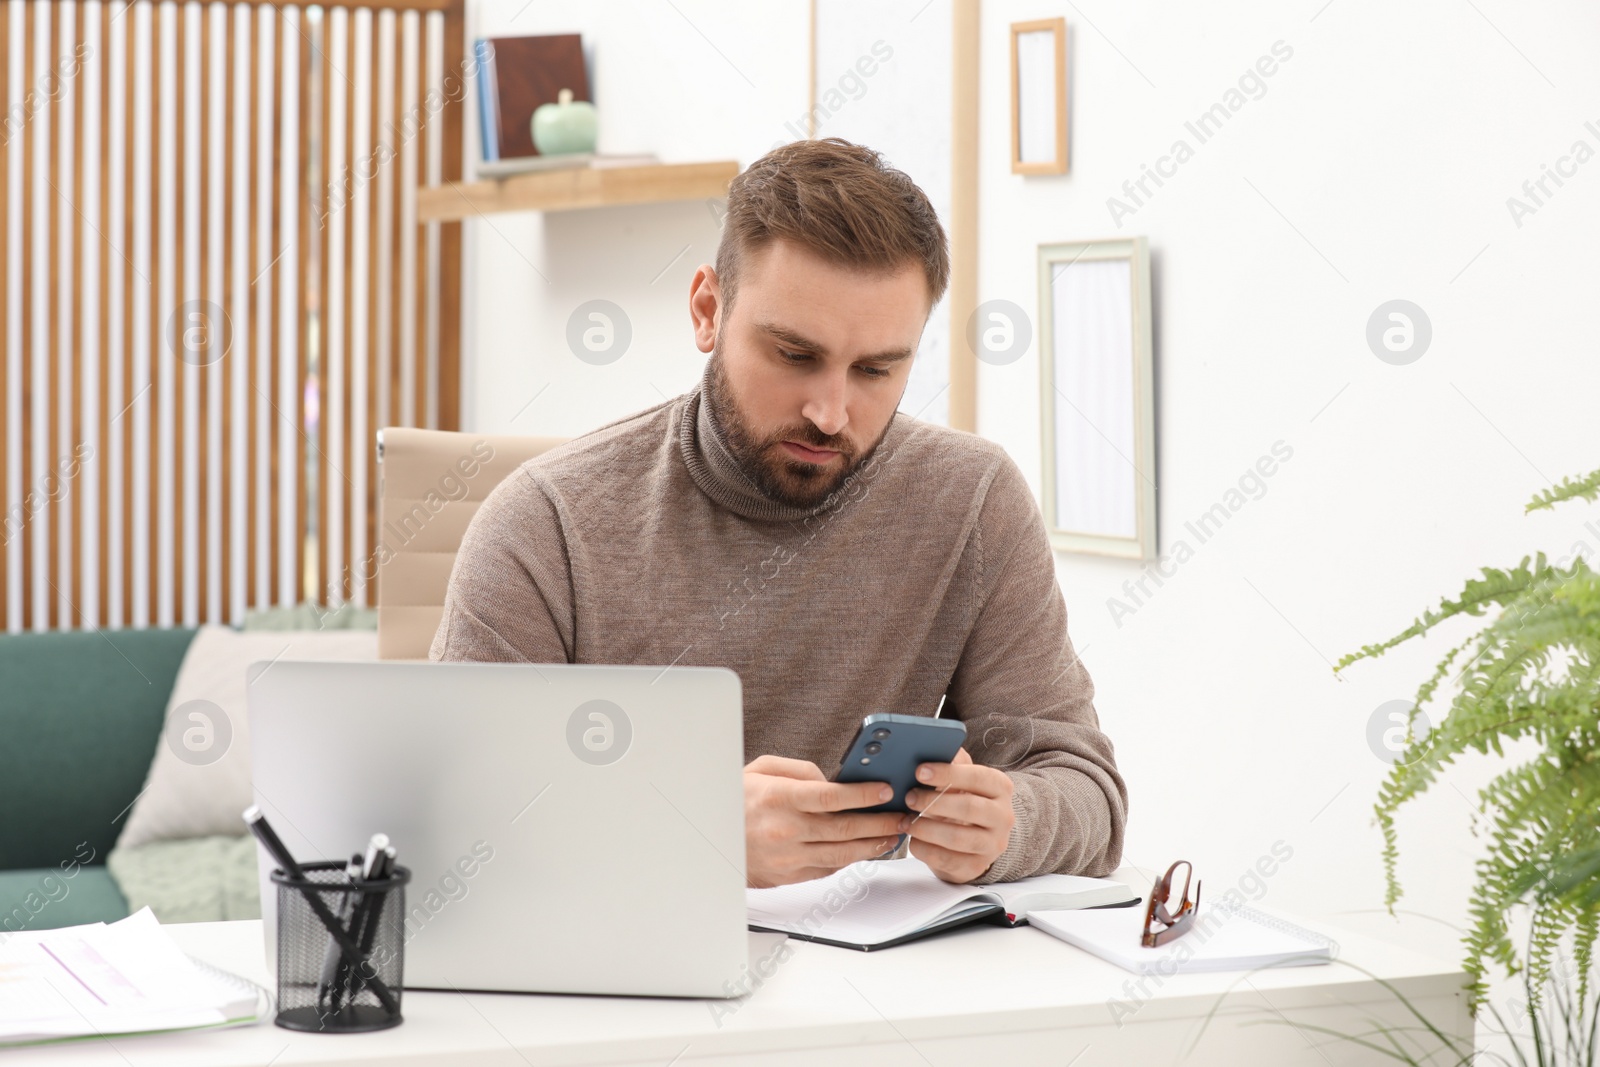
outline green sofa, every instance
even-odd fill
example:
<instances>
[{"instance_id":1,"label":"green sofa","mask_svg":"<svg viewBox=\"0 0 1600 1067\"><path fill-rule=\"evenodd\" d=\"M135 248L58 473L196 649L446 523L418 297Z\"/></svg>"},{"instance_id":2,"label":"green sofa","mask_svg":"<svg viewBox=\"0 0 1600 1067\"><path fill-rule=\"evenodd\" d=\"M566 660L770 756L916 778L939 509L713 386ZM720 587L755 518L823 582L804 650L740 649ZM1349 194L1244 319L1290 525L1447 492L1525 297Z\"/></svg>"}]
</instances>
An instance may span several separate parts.
<instances>
[{"instance_id":1,"label":"green sofa","mask_svg":"<svg viewBox=\"0 0 1600 1067\"><path fill-rule=\"evenodd\" d=\"M8 931L47 929L126 917L128 905L105 865L129 808L142 789L160 737L170 692L195 629L159 629L0 634L0 938Z\"/></svg>"}]
</instances>

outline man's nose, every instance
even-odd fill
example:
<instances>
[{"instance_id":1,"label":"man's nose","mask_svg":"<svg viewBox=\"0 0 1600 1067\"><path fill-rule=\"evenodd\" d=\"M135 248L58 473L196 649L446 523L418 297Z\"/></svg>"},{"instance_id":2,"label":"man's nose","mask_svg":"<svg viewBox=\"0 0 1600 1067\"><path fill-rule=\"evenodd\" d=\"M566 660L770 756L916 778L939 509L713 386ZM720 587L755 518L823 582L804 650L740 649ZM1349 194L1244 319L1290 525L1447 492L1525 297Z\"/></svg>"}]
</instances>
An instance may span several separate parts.
<instances>
[{"instance_id":1,"label":"man's nose","mask_svg":"<svg viewBox=\"0 0 1600 1067\"><path fill-rule=\"evenodd\" d=\"M801 411L802 415L814 424L823 434L831 436L841 432L847 424L847 370L841 373L829 373L817 376L809 385L810 393Z\"/></svg>"}]
</instances>

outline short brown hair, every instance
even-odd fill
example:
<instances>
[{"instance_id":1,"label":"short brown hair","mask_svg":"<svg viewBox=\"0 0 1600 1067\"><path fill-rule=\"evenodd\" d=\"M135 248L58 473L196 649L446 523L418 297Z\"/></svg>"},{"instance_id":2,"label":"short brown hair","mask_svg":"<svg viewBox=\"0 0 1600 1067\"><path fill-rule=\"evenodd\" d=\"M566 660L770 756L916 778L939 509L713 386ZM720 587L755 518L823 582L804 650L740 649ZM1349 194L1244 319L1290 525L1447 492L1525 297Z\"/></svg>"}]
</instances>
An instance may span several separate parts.
<instances>
[{"instance_id":1,"label":"short brown hair","mask_svg":"<svg viewBox=\"0 0 1600 1067\"><path fill-rule=\"evenodd\" d=\"M847 267L872 271L893 271L912 261L923 268L932 309L948 287L950 268L946 233L925 193L903 172L888 165L877 151L834 137L822 139L798 141L773 149L736 177L730 185L727 211L715 265L725 305L731 308L743 259L778 238L790 240L827 260Z\"/></svg>"}]
</instances>

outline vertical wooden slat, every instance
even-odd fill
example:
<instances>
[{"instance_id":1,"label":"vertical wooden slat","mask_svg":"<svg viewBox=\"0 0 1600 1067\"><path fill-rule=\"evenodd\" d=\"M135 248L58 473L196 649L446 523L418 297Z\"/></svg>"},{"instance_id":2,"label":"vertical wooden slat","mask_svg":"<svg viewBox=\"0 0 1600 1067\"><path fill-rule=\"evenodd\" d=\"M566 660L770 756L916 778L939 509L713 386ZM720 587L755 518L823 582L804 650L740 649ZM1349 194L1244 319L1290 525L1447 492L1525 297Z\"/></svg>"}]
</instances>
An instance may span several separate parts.
<instances>
[{"instance_id":1,"label":"vertical wooden slat","mask_svg":"<svg viewBox=\"0 0 1600 1067\"><path fill-rule=\"evenodd\" d=\"M10 421L9 328L10 324L9 287L10 235L9 136L0 137L0 221L5 222L0 228L0 417L0 488L0 632L5 632L10 627L9 610L10 575L9 546L12 533L9 486L9 431ZM5 82L0 87L0 99L9 107L9 74L11 58L11 0L0 0L0 56L7 66L0 73Z\"/></svg>"},{"instance_id":2,"label":"vertical wooden slat","mask_svg":"<svg viewBox=\"0 0 1600 1067\"><path fill-rule=\"evenodd\" d=\"M298 221L298 236L295 304L299 326L294 394L290 413L295 433L293 483L297 502L295 527L296 539L291 557L295 566L291 585L296 600L304 595L305 551L308 523L308 479L306 475L306 434L304 428L304 391L307 378L312 325L308 302L312 242L310 210L310 193L312 189L311 151L313 115L310 88L313 56L306 25L309 21L301 12L301 39L299 46L298 130L299 138L298 175L300 195L296 197Z\"/></svg>"},{"instance_id":3,"label":"vertical wooden slat","mask_svg":"<svg viewBox=\"0 0 1600 1067\"><path fill-rule=\"evenodd\" d=\"M345 170L339 177L341 194L340 203L344 225L343 294L342 396L343 428L342 440L336 448L339 470L347 473L353 470L352 396L354 379L353 328L355 313L353 285L356 258L354 251L354 186L357 164L355 159L356 37L355 9L347 9L345 19L345 44L344 61L347 78L344 119ZM353 595L351 575L356 565L352 521L352 503L353 489L346 478L340 488L344 572L340 587L342 600L349 601Z\"/></svg>"},{"instance_id":4,"label":"vertical wooden slat","mask_svg":"<svg viewBox=\"0 0 1600 1067\"><path fill-rule=\"evenodd\" d=\"M72 296L71 332L67 344L74 368L69 431L65 457L75 462L77 484L81 486L87 476L86 465L77 459L78 446L85 441L83 430L83 386L87 365L83 311L84 269L89 249L90 229L81 221L75 226L74 281ZM74 12L74 59L78 72L73 92L73 205L84 204L85 147L83 74L86 65L82 60L86 38L87 5L79 2ZM72 609L71 626L84 626L83 605L89 575L89 563L83 549L83 504L81 496L75 494L71 512L69 572L76 576L69 602Z\"/></svg>"},{"instance_id":5,"label":"vertical wooden slat","mask_svg":"<svg viewBox=\"0 0 1600 1067\"><path fill-rule=\"evenodd\" d=\"M400 268L403 242L404 188L410 177L408 169L409 153L402 134L404 108L403 95L404 80L403 63L404 15L396 10L393 16L392 68L393 72L391 126L389 134L394 151L391 208L391 242L389 252L389 332L386 350L389 377L388 394L390 409L386 416L389 425L399 426L406 425L401 414L403 360L401 322L404 306L402 286L404 271Z\"/></svg>"},{"instance_id":6,"label":"vertical wooden slat","mask_svg":"<svg viewBox=\"0 0 1600 1067\"><path fill-rule=\"evenodd\" d=\"M314 574L308 593L309 601L322 602L327 588L330 541L328 496L331 484L329 441L330 354L331 286L331 229L328 216L330 208L329 196L332 153L332 8L323 8L317 38L321 55L319 78L321 114L317 132L317 183L305 189L308 195L316 197L321 210L317 253L318 305L316 320L317 346L316 381L317 403L317 451L314 482L302 464L301 477L308 493L315 492L317 517Z\"/></svg>"},{"instance_id":7,"label":"vertical wooden slat","mask_svg":"<svg viewBox=\"0 0 1600 1067\"><path fill-rule=\"evenodd\" d=\"M438 297L438 395L439 429L455 431L460 427L461 255L462 221L439 224ZM448 186L462 178L463 117L468 86L462 84L456 92L450 92L448 80L442 87L446 101L442 114L443 145L440 180ZM443 59L445 77L461 79L465 55L465 0L452 0L445 13Z\"/></svg>"},{"instance_id":8,"label":"vertical wooden slat","mask_svg":"<svg viewBox=\"0 0 1600 1067\"><path fill-rule=\"evenodd\" d=\"M256 296L254 290L259 260L259 113L260 105L258 61L262 44L260 8L245 4L243 21L248 28L244 62L249 102L247 159L248 163L247 194L248 253L247 270L253 281L246 295L246 327L243 333L248 358L242 372L246 380L245 431L246 466L245 545L245 584L244 603L247 608L257 604L258 442L256 372L260 355L257 345Z\"/></svg>"},{"instance_id":9,"label":"vertical wooden slat","mask_svg":"<svg viewBox=\"0 0 1600 1067\"><path fill-rule=\"evenodd\" d=\"M208 581L212 558L209 536L209 457L211 453L208 415L212 374L211 362L216 331L222 328L222 322L208 319L204 324L204 352L197 367L186 367L185 374L197 378L196 429L194 448L196 455L196 589L197 617L201 622L214 621L208 614ZM211 31L211 0L201 0L198 91L198 121L197 156L199 161L198 184L198 284L195 298L208 302L206 313L209 317L212 292L210 288L209 251L213 231L210 214L211 159L209 118Z\"/></svg>"},{"instance_id":10,"label":"vertical wooden slat","mask_svg":"<svg viewBox=\"0 0 1600 1067\"><path fill-rule=\"evenodd\" d=\"M62 129L59 79L58 75L51 80L58 90L49 94L47 106L48 128L47 168L49 185L45 261L47 265L48 293L45 307L46 355L46 391L39 408L46 476L33 487L46 496L44 552L48 587L45 591L47 628L54 630L60 626L58 590L62 587L58 546L61 514L61 492L52 472L57 477L58 447L56 423L61 392L60 283L61 266L59 262L60 209L62 178L60 171ZM61 3L53 1L50 6L46 55L54 68L61 39ZM53 485L59 491L49 492Z\"/></svg>"},{"instance_id":11,"label":"vertical wooden slat","mask_svg":"<svg viewBox=\"0 0 1600 1067\"><path fill-rule=\"evenodd\" d=\"M149 318L148 397L150 450L149 477L146 492L149 514L148 565L149 599L148 618L152 625L159 623L159 532L161 519L159 494L161 405L159 392L162 348L159 308L161 273L160 269L161 87L162 21L160 4L151 3L150 92L149 180L150 192L150 209L147 226L150 237L148 314Z\"/></svg>"},{"instance_id":12,"label":"vertical wooden slat","mask_svg":"<svg viewBox=\"0 0 1600 1067\"><path fill-rule=\"evenodd\" d=\"M231 320L236 306L233 277L235 224L234 195L235 167L234 112L235 46L231 5L224 0L220 5L223 46L223 205L222 303L230 337L238 338ZM234 623L232 569L234 540L236 531L233 519L237 488L233 478L232 445L236 429L231 418L225 418L218 412L221 429L220 471L223 490L221 499L220 586L221 621ZM223 354L220 367L222 401L225 412L233 413L234 368L239 356L231 349Z\"/></svg>"},{"instance_id":13,"label":"vertical wooden slat","mask_svg":"<svg viewBox=\"0 0 1600 1067\"><path fill-rule=\"evenodd\" d=\"M26 504L32 481L32 445L33 281L35 276L33 250L33 213L34 169L33 165L34 115L25 113L22 128L21 247L22 264L21 290L20 385L20 481L18 498L25 502L21 516L21 570L22 628L33 629L33 515ZM34 79L36 33L33 2L26 2L24 8L22 92L25 96Z\"/></svg>"},{"instance_id":14,"label":"vertical wooden slat","mask_svg":"<svg viewBox=\"0 0 1600 1067\"><path fill-rule=\"evenodd\" d=\"M270 269L269 315L271 324L269 337L268 416L269 471L268 492L268 555L269 587L267 604L276 604L280 585L280 563L278 509L284 497L279 444L280 420L275 411L280 371L280 300L278 280L282 261L281 172L279 153L283 152L283 61L284 29L290 14L287 9L274 9L273 26L273 88L270 103L273 115L273 128L271 166L271 250L276 258Z\"/></svg>"},{"instance_id":15,"label":"vertical wooden slat","mask_svg":"<svg viewBox=\"0 0 1600 1067\"><path fill-rule=\"evenodd\" d=\"M134 469L133 464L134 425L133 406L143 387L134 381L134 333L132 308L135 294L133 193L134 187L134 143L136 38L133 12L129 8L122 29L124 37L124 65L123 128L124 158L123 181L124 260L122 298L123 412L121 418L122 450L122 612L124 625L132 626L134 620L133 607L133 528Z\"/></svg>"},{"instance_id":16,"label":"vertical wooden slat","mask_svg":"<svg viewBox=\"0 0 1600 1067\"><path fill-rule=\"evenodd\" d=\"M186 179L187 125L184 100L190 95L186 33L188 0L176 0L174 7L175 26L174 79L174 155L173 241L174 255L172 307L163 309L163 359L170 358L172 401L172 541L172 557L169 562L173 579L174 621L186 625L190 622L184 610L185 566L192 550L187 540L186 504L187 470L185 443L186 390L193 373L193 364L182 356L187 317L178 315L193 293L187 288L186 253L187 186Z\"/></svg>"},{"instance_id":17,"label":"vertical wooden slat","mask_svg":"<svg viewBox=\"0 0 1600 1067\"><path fill-rule=\"evenodd\" d=\"M427 305L427 334L424 360L427 364L427 399L424 407L427 429L438 430L438 236L438 222L428 222L427 227L427 288L420 293ZM421 97L427 102L430 93L443 93L443 71L439 68L445 47L445 16L437 11L430 11L421 18L427 28L427 50L422 53L422 67L427 73L427 87ZM433 115L427 124L427 166L418 182L418 186L437 186L443 152L443 115Z\"/></svg>"},{"instance_id":18,"label":"vertical wooden slat","mask_svg":"<svg viewBox=\"0 0 1600 1067\"><path fill-rule=\"evenodd\" d=\"M97 330L98 379L97 414L97 453L94 458L99 474L97 486L97 519L95 540L98 557L97 578L97 625L104 627L111 624L109 601L110 523L110 485L114 473L109 466L112 411L110 407L110 277L110 199L111 0L101 0L98 56L100 79L99 116L99 224L97 297L98 301Z\"/></svg>"},{"instance_id":19,"label":"vertical wooden slat","mask_svg":"<svg viewBox=\"0 0 1600 1067\"><path fill-rule=\"evenodd\" d=\"M411 366L411 420L407 426L427 426L427 226L427 222L417 222L415 210L411 214L411 268L416 279L411 286L411 300L414 324L411 328L411 348L406 357ZM411 145L411 158L416 161L416 171L406 183L406 196L414 197L417 188L427 181L427 144L432 133L426 107L418 107L418 129ZM407 17L416 20L416 102L427 98L427 14L420 12Z\"/></svg>"},{"instance_id":20,"label":"vertical wooden slat","mask_svg":"<svg viewBox=\"0 0 1600 1067\"><path fill-rule=\"evenodd\" d=\"M951 219L949 229L951 270L948 296L950 380L948 404L948 426L976 433L977 357L966 339L966 323L976 309L978 290L978 162L970 147L978 142L979 126L978 112L980 0L953 0L952 37Z\"/></svg>"},{"instance_id":21,"label":"vertical wooden slat","mask_svg":"<svg viewBox=\"0 0 1600 1067\"><path fill-rule=\"evenodd\" d=\"M425 269L422 292L425 296L426 324L420 344L426 366L420 426L438 430L438 382L439 374L437 345L438 291L437 265L439 228L437 223L431 221L422 228L425 235ZM440 180L437 162L441 141L442 117L428 113L427 104L431 93L443 91L434 87L434 78L440 73L434 61L435 45L442 52L442 14L430 12L422 16L426 45L422 67L425 79L421 97L424 112L429 115L423 170L418 185L438 185Z\"/></svg>"},{"instance_id":22,"label":"vertical wooden slat","mask_svg":"<svg viewBox=\"0 0 1600 1067\"><path fill-rule=\"evenodd\" d=\"M808 89L806 131L806 139L815 139L817 128L817 103L816 99L817 81L817 71L818 5L817 0L813 0L808 4L807 33L807 75Z\"/></svg>"},{"instance_id":23,"label":"vertical wooden slat","mask_svg":"<svg viewBox=\"0 0 1600 1067\"><path fill-rule=\"evenodd\" d=\"M366 442L368 502L366 512L366 551L376 553L376 509L371 503L376 500L378 484L376 434L381 428L378 403L380 375L378 340L380 309L380 239L381 227L379 187L375 181L367 184L369 223L367 265L366 374L367 436ZM380 22L378 9L373 9L370 17L369 126L369 148L377 159L377 147L384 135L380 128L382 95L380 83ZM368 588L367 603L369 607L377 605L378 587L374 584Z\"/></svg>"}]
</instances>

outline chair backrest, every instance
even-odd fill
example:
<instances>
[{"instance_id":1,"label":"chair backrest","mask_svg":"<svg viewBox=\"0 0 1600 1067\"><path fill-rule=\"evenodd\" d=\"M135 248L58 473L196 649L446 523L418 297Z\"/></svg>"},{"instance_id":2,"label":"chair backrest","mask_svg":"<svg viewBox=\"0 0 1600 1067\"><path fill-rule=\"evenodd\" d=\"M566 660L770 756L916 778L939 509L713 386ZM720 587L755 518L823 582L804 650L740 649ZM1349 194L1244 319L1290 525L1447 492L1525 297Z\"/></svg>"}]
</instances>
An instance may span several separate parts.
<instances>
[{"instance_id":1,"label":"chair backrest","mask_svg":"<svg viewBox=\"0 0 1600 1067\"><path fill-rule=\"evenodd\" d=\"M488 435L390 426L378 434L380 482L378 543L385 549L378 553L378 645L381 659L426 659L443 612L445 595L460 541L481 503L498 484L526 461L565 441L561 438Z\"/></svg>"}]
</instances>

